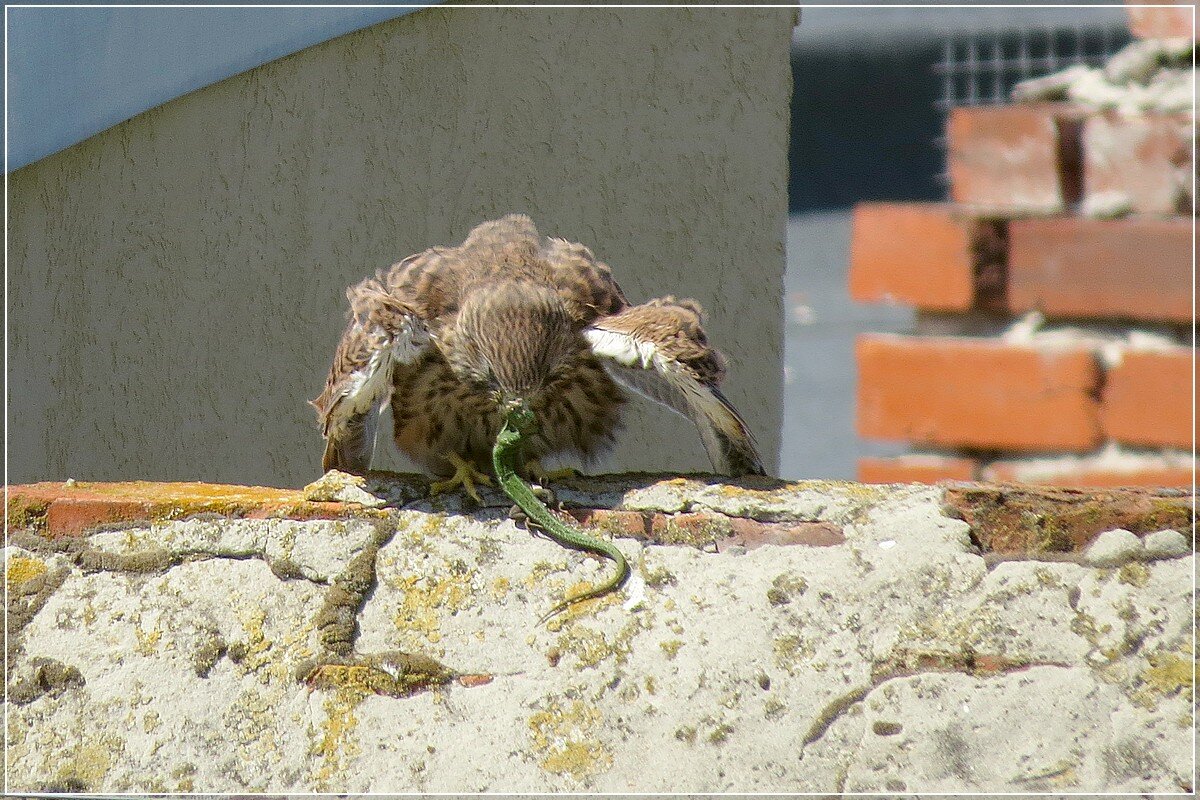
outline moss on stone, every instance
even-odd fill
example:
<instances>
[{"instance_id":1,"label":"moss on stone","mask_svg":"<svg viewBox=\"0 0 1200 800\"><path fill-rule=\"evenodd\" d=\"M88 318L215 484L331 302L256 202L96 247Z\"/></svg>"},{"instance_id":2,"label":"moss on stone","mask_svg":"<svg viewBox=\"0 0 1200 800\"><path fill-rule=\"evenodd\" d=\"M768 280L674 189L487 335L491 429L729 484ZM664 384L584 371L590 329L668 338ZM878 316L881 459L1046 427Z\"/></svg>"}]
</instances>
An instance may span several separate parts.
<instances>
[{"instance_id":1,"label":"moss on stone","mask_svg":"<svg viewBox=\"0 0 1200 800\"><path fill-rule=\"evenodd\" d=\"M116 759L124 752L125 745L123 740L108 733L77 742L74 747L61 763L53 782L60 785L81 787L83 791L97 791L104 784L104 780Z\"/></svg>"},{"instance_id":2,"label":"moss on stone","mask_svg":"<svg viewBox=\"0 0 1200 800\"><path fill-rule=\"evenodd\" d=\"M324 699L323 706L326 718L320 728L320 741L314 746L314 754L321 760L314 777L315 790L325 792L344 786L346 769L351 761L362 753L355 734L359 720L354 712L367 694L355 686L339 687Z\"/></svg>"},{"instance_id":3,"label":"moss on stone","mask_svg":"<svg viewBox=\"0 0 1200 800\"><path fill-rule=\"evenodd\" d=\"M226 654L228 649L226 643L219 633L213 631L205 640L192 654L191 663L197 677L206 678L222 656Z\"/></svg>"},{"instance_id":4,"label":"moss on stone","mask_svg":"<svg viewBox=\"0 0 1200 800\"><path fill-rule=\"evenodd\" d=\"M502 542L495 538L488 536L480 537L477 552L478 562L482 565L488 565L494 563L500 559L504 552L504 548Z\"/></svg>"},{"instance_id":5,"label":"moss on stone","mask_svg":"<svg viewBox=\"0 0 1200 800\"><path fill-rule=\"evenodd\" d=\"M546 628L552 632L559 632L573 622L582 618L589 617L604 609L617 605L621 602L619 593L611 592L604 595L571 603L554 617L547 621ZM593 589L594 585L587 581L578 581L566 589L563 594L564 599L584 595Z\"/></svg>"},{"instance_id":6,"label":"moss on stone","mask_svg":"<svg viewBox=\"0 0 1200 800\"><path fill-rule=\"evenodd\" d=\"M401 576L392 583L403 593L400 606L394 617L396 628L414 638L433 645L441 641L441 617L443 612L454 613L467 607L474 596L473 582L477 572L472 569L461 570L451 570L449 575ZM419 640L412 644L420 644Z\"/></svg>"},{"instance_id":7,"label":"moss on stone","mask_svg":"<svg viewBox=\"0 0 1200 800\"><path fill-rule=\"evenodd\" d=\"M395 533L395 529L389 525L377 522L371 537L362 550L354 556L344 570L335 577L325 596L324 601L314 620L322 645L328 652L344 656L352 652L357 632L357 616L369 591L375 586L378 554L381 547L390 540Z\"/></svg>"},{"instance_id":8,"label":"moss on stone","mask_svg":"<svg viewBox=\"0 0 1200 800\"><path fill-rule=\"evenodd\" d=\"M135 625L134 631L137 642L133 650L143 656L152 656L157 653L159 644L162 639L164 633L161 627L157 626L149 631Z\"/></svg>"},{"instance_id":9,"label":"moss on stone","mask_svg":"<svg viewBox=\"0 0 1200 800\"><path fill-rule=\"evenodd\" d=\"M776 698L768 698L764 703L763 709L765 717L770 720L776 719L786 711L786 704Z\"/></svg>"},{"instance_id":10,"label":"moss on stone","mask_svg":"<svg viewBox=\"0 0 1200 800\"><path fill-rule=\"evenodd\" d=\"M1086 490L1052 487L971 486L949 488L945 496L945 513L970 523L975 538L985 551L1003 553L1069 552L1082 549L1100 532L1121 527L1138 535L1171 527L1185 532L1191 529L1191 506L1186 498L1155 494L1153 490L1104 489Z\"/></svg>"},{"instance_id":11,"label":"moss on stone","mask_svg":"<svg viewBox=\"0 0 1200 800\"><path fill-rule=\"evenodd\" d=\"M612 753L595 735L601 727L603 717L598 708L581 700L573 700L569 705L552 700L546 708L535 713L528 720L534 750L540 757L539 764L546 772L569 777L578 782L605 771L613 765Z\"/></svg>"},{"instance_id":12,"label":"moss on stone","mask_svg":"<svg viewBox=\"0 0 1200 800\"><path fill-rule=\"evenodd\" d=\"M803 595L807 589L808 583L803 577L790 573L781 573L774 578L771 586L767 591L767 599L770 604L776 606L790 603L793 598Z\"/></svg>"},{"instance_id":13,"label":"moss on stone","mask_svg":"<svg viewBox=\"0 0 1200 800\"><path fill-rule=\"evenodd\" d=\"M526 588L532 589L543 583L548 576L557 572L565 572L567 568L566 562L551 562L543 560L534 563L529 573L523 581Z\"/></svg>"},{"instance_id":14,"label":"moss on stone","mask_svg":"<svg viewBox=\"0 0 1200 800\"><path fill-rule=\"evenodd\" d=\"M1117 578L1119 582L1139 588L1144 586L1148 583L1150 576L1150 570L1146 565L1140 562L1128 562L1120 566L1117 571Z\"/></svg>"},{"instance_id":15,"label":"moss on stone","mask_svg":"<svg viewBox=\"0 0 1200 800\"><path fill-rule=\"evenodd\" d=\"M577 781L591 775L604 771L612 765L612 756L601 744L594 742L585 742L569 741L545 756L541 763L542 769L555 774L568 774Z\"/></svg>"},{"instance_id":16,"label":"moss on stone","mask_svg":"<svg viewBox=\"0 0 1200 800\"><path fill-rule=\"evenodd\" d=\"M806 659L810 659L815 651L813 645L798 635L790 634L777 637L773 640L772 647L777 665L784 669L790 674L794 674Z\"/></svg>"},{"instance_id":17,"label":"moss on stone","mask_svg":"<svg viewBox=\"0 0 1200 800\"><path fill-rule=\"evenodd\" d=\"M77 563L84 572L120 572L136 574L155 574L160 573L183 560L184 554L174 554L160 547L152 547L143 551L128 554L114 553L89 547L81 550L77 555Z\"/></svg>"},{"instance_id":18,"label":"moss on stone","mask_svg":"<svg viewBox=\"0 0 1200 800\"><path fill-rule=\"evenodd\" d=\"M700 549L704 549L732 535L732 524L728 516L716 514L704 514L706 515L689 517L686 523L674 515L667 517L663 532L658 541L666 545L686 545Z\"/></svg>"},{"instance_id":19,"label":"moss on stone","mask_svg":"<svg viewBox=\"0 0 1200 800\"><path fill-rule=\"evenodd\" d=\"M1145 518L1146 531L1151 532L1160 530L1173 529L1185 533L1192 529L1192 515L1189 508L1178 500L1158 497L1150 497L1150 511Z\"/></svg>"},{"instance_id":20,"label":"moss on stone","mask_svg":"<svg viewBox=\"0 0 1200 800\"><path fill-rule=\"evenodd\" d=\"M78 668L63 663L55 659L43 657L36 657L31 660L31 671L24 677L8 685L8 698L10 702L19 705L27 704L44 696L56 696L69 689L85 686L85 681Z\"/></svg>"},{"instance_id":21,"label":"moss on stone","mask_svg":"<svg viewBox=\"0 0 1200 800\"><path fill-rule=\"evenodd\" d=\"M8 530L27 528L40 531L45 530L49 502L20 496L19 494L12 493L8 496L6 504Z\"/></svg>"},{"instance_id":22,"label":"moss on stone","mask_svg":"<svg viewBox=\"0 0 1200 800\"><path fill-rule=\"evenodd\" d=\"M196 771L196 766L190 762L185 762L171 771L169 777L177 782L174 791L180 793L190 793L194 791L194 778Z\"/></svg>"},{"instance_id":23,"label":"moss on stone","mask_svg":"<svg viewBox=\"0 0 1200 800\"><path fill-rule=\"evenodd\" d=\"M646 565L644 555L646 551L642 550L643 555L640 566L642 577L647 587L657 589L670 585L677 585L677 576L664 566L650 567Z\"/></svg>"},{"instance_id":24,"label":"moss on stone","mask_svg":"<svg viewBox=\"0 0 1200 800\"><path fill-rule=\"evenodd\" d=\"M429 656L398 651L390 651L359 658L318 663L311 662L300 667L301 679L312 688L357 693L362 695L375 694L396 697L407 697L417 692L446 684L455 676L455 672Z\"/></svg>"},{"instance_id":25,"label":"moss on stone","mask_svg":"<svg viewBox=\"0 0 1200 800\"><path fill-rule=\"evenodd\" d=\"M1133 702L1143 708L1154 709L1160 699L1184 692L1189 694L1194 684L1194 668L1195 662L1191 642L1187 642L1175 651L1166 650L1147 654L1148 667L1139 674L1141 687L1131 695Z\"/></svg>"},{"instance_id":26,"label":"moss on stone","mask_svg":"<svg viewBox=\"0 0 1200 800\"><path fill-rule=\"evenodd\" d=\"M12 556L5 561L5 582L10 593L22 593L23 588L31 581L42 577L48 570L46 563L38 559L19 556Z\"/></svg>"},{"instance_id":27,"label":"moss on stone","mask_svg":"<svg viewBox=\"0 0 1200 800\"><path fill-rule=\"evenodd\" d=\"M697 738L698 732L694 726L682 726L675 731L674 735L677 740L685 742L689 744L694 744Z\"/></svg>"},{"instance_id":28,"label":"moss on stone","mask_svg":"<svg viewBox=\"0 0 1200 800\"><path fill-rule=\"evenodd\" d=\"M708 742L715 745L724 743L734 731L733 727L725 723L719 723L707 737Z\"/></svg>"},{"instance_id":29,"label":"moss on stone","mask_svg":"<svg viewBox=\"0 0 1200 800\"><path fill-rule=\"evenodd\" d=\"M556 639L556 648L560 653L573 655L576 660L576 669L581 670L596 666L614 654L614 648L601 632L581 625L572 625Z\"/></svg>"}]
</instances>

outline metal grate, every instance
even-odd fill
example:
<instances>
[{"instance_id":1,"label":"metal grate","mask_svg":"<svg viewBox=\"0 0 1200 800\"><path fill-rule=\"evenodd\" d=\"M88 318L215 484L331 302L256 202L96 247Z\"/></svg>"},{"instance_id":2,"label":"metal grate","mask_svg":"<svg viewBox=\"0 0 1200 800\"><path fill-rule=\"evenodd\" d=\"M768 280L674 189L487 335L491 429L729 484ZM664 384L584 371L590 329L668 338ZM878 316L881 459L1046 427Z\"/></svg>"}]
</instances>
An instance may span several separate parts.
<instances>
[{"instance_id":1,"label":"metal grate","mask_svg":"<svg viewBox=\"0 0 1200 800\"><path fill-rule=\"evenodd\" d=\"M977 32L946 39L942 61L934 65L933 72L942 77L942 92L935 105L946 116L955 107L1003 104L1007 102L1013 87L1022 80L1048 75L1073 65L1102 66L1114 54L1132 40L1128 30L1119 26L1065 28L1021 29L1005 32ZM947 144L944 134L934 140L942 155L942 163L946 164ZM935 178L945 188L950 182L944 168Z\"/></svg>"},{"instance_id":2,"label":"metal grate","mask_svg":"<svg viewBox=\"0 0 1200 800\"><path fill-rule=\"evenodd\" d=\"M935 105L944 112L954 107L1005 103L1014 85L1027 78L1044 76L1076 64L1099 66L1131 40L1125 28L1108 26L1098 28L1074 28L1020 29L1009 32L972 33L948 39L944 44L942 61L934 65L934 72L942 77L942 93Z\"/></svg>"}]
</instances>

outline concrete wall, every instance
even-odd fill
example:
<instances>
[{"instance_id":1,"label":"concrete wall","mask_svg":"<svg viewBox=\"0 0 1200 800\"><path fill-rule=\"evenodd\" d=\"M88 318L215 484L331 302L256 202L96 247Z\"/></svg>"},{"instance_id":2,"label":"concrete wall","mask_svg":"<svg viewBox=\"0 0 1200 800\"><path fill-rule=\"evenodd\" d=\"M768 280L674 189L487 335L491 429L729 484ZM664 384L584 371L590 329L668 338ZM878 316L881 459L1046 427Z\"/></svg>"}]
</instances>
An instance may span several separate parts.
<instances>
[{"instance_id":1,"label":"concrete wall","mask_svg":"<svg viewBox=\"0 0 1200 800\"><path fill-rule=\"evenodd\" d=\"M728 393L756 432L768 463L777 459L781 410L781 293L786 206L790 9L520 10L432 8L336 39L178 99L12 174L10 185L10 480L150 478L297 484L317 475L321 442L306 400L317 395L344 316L343 286L431 244L457 242L477 221L511 210L528 211L545 232L583 240L610 263L633 301L667 293L695 296L710 310L710 334L732 357ZM606 467L692 469L708 466L695 434L684 420L640 402L632 404L627 432ZM381 448L383 466L403 466L390 445Z\"/></svg>"},{"instance_id":2,"label":"concrete wall","mask_svg":"<svg viewBox=\"0 0 1200 800\"><path fill-rule=\"evenodd\" d=\"M757 480L715 485L665 475L583 481L561 492L639 568L619 593L581 603L540 625L538 618L568 591L611 574L612 565L530 535L505 517L512 500L490 488L468 514L454 496L404 505L427 489L423 480L322 481L319 491L161 484L47 485L12 492L13 526L4 555L7 606L6 787L11 792L114 793L588 792L618 797L632 793L885 793L904 797L959 793L1176 795L1194 790L1194 555L1191 499L1163 491L1022 489L995 485L879 486ZM221 519L221 515L278 514L282 511L300 519ZM391 506L375 508L305 499L337 497Z\"/></svg>"}]
</instances>

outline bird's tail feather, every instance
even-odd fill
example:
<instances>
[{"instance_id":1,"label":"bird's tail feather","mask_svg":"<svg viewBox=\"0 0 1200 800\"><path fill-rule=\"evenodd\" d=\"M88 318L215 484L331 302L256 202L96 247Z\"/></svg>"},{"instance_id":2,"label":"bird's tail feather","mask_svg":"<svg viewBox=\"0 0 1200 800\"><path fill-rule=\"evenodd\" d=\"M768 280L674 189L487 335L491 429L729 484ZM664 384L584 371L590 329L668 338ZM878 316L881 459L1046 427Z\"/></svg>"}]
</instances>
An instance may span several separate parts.
<instances>
[{"instance_id":1,"label":"bird's tail feather","mask_svg":"<svg viewBox=\"0 0 1200 800\"><path fill-rule=\"evenodd\" d=\"M363 474L369 469L373 457L378 420L378 413L373 409L364 414L355 415L349 419L341 430L331 432L327 440L322 461L323 470L328 471L332 469L353 474Z\"/></svg>"}]
</instances>

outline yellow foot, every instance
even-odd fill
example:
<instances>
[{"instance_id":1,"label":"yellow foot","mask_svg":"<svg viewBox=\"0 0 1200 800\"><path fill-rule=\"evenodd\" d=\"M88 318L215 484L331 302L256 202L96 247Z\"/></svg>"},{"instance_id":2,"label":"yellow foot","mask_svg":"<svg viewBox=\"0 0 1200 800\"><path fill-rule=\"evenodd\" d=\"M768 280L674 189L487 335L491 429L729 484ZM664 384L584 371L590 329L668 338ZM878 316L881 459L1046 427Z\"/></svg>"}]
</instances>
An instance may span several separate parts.
<instances>
[{"instance_id":1,"label":"yellow foot","mask_svg":"<svg viewBox=\"0 0 1200 800\"><path fill-rule=\"evenodd\" d=\"M462 487L465 492L478 503L482 504L482 500L476 489L476 484L490 486L494 485L493 479L488 475L478 470L474 464L465 460L455 453L448 453L444 459L455 467L455 474L446 480L431 482L429 489L431 495L436 495Z\"/></svg>"},{"instance_id":2,"label":"yellow foot","mask_svg":"<svg viewBox=\"0 0 1200 800\"><path fill-rule=\"evenodd\" d=\"M532 459L526 463L526 473L537 482L544 485L549 482L557 482L565 480L573 480L580 477L581 473L574 468L566 467L548 471L544 469L538 459Z\"/></svg>"}]
</instances>

